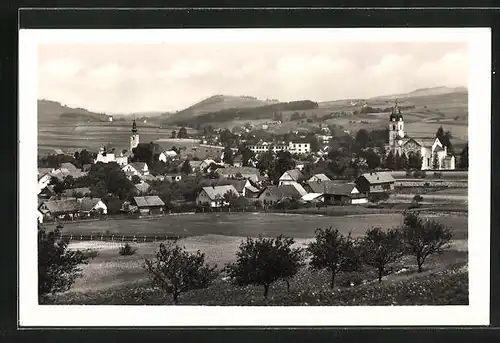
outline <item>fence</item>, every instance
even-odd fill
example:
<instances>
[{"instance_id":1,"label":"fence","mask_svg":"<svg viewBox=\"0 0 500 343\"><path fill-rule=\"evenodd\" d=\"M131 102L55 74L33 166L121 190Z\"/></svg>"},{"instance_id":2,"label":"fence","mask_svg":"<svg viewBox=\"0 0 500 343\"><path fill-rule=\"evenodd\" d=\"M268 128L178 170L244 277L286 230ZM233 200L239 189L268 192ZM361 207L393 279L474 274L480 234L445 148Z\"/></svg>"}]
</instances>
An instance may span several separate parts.
<instances>
[{"instance_id":1,"label":"fence","mask_svg":"<svg viewBox=\"0 0 500 343\"><path fill-rule=\"evenodd\" d=\"M95 234L96 235L90 234L61 234L59 238L70 242L75 241L84 241L107 242L123 243L127 242L140 243L155 242L159 242L169 240L177 240L181 237L172 235L135 235Z\"/></svg>"}]
</instances>

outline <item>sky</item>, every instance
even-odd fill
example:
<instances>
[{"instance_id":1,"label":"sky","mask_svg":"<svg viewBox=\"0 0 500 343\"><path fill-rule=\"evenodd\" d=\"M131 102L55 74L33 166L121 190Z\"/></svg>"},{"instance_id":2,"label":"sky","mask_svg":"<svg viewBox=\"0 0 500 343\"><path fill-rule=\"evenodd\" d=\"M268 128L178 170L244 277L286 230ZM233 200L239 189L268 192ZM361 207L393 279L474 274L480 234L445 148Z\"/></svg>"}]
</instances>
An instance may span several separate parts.
<instances>
[{"instance_id":1,"label":"sky","mask_svg":"<svg viewBox=\"0 0 500 343\"><path fill-rule=\"evenodd\" d=\"M82 107L93 111L105 113L133 113L151 111L171 112L183 109L215 94L254 96L261 99L271 98L283 101L310 100L319 102L353 98L366 98L381 95L404 93L420 88L443 86L468 86L468 43L452 42L397 42L393 43L381 42L319 42L299 43L287 42L283 43L180 44L176 43L154 44L66 44L38 45L38 98L57 101L72 107Z\"/></svg>"}]
</instances>

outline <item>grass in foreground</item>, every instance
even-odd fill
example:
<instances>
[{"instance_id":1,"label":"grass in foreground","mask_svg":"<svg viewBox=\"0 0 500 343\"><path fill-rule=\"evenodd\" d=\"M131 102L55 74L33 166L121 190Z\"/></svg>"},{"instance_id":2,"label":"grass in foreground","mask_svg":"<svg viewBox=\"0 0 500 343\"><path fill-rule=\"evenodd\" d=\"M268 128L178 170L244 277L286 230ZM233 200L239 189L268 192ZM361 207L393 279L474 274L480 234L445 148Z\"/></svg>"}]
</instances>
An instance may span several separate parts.
<instances>
[{"instance_id":1,"label":"grass in foreground","mask_svg":"<svg viewBox=\"0 0 500 343\"><path fill-rule=\"evenodd\" d=\"M330 276L326 273L312 273L306 269L299 272L292 282L290 293L286 292L285 282L277 282L271 286L268 299L264 299L262 287L253 286L239 287L220 277L210 288L192 291L180 297L180 305L265 306L297 306L301 305L326 306L423 305L468 305L468 274L466 262L462 261L453 264L439 267L434 266L420 274L415 273L413 266L405 271L387 276L382 283L376 282L374 272L370 270L339 276L335 289L330 289L327 281ZM82 292L71 292L54 296L48 299L48 304L109 305L172 305L171 297L164 294L161 290L150 287L148 282L140 281L136 283L100 291ZM397 265L395 270L401 270L401 265ZM360 283L355 286L350 286L354 283Z\"/></svg>"}]
</instances>

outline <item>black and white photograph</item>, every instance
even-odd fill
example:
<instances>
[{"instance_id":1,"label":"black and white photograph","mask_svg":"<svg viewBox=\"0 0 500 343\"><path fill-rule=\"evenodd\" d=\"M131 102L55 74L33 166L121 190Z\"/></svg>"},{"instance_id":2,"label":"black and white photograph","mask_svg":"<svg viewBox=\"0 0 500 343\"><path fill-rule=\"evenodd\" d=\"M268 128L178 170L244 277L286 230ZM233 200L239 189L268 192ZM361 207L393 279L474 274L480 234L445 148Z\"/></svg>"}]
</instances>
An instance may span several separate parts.
<instances>
[{"instance_id":1,"label":"black and white photograph","mask_svg":"<svg viewBox=\"0 0 500 343\"><path fill-rule=\"evenodd\" d=\"M135 30L25 30L20 32L20 173L26 176L20 186L20 315L28 324L81 326L86 325L410 325L487 324L489 299L490 32L484 29L387 29L217 29Z\"/></svg>"}]
</instances>

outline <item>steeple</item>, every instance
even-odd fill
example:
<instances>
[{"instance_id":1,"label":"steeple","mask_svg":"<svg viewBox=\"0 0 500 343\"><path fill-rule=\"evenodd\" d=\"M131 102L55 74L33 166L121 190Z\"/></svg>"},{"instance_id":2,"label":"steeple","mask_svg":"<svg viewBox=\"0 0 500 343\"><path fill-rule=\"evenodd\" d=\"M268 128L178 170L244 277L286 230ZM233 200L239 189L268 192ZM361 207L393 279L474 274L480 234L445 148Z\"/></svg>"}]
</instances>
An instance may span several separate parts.
<instances>
[{"instance_id":1,"label":"steeple","mask_svg":"<svg viewBox=\"0 0 500 343\"><path fill-rule=\"evenodd\" d=\"M403 119L400 108L399 107L399 103L397 99L392 110L392 112L390 116L390 121L402 121Z\"/></svg>"},{"instance_id":2,"label":"steeple","mask_svg":"<svg viewBox=\"0 0 500 343\"><path fill-rule=\"evenodd\" d=\"M135 118L133 120L132 128L131 132L134 134L138 133L137 132L137 128Z\"/></svg>"}]
</instances>

